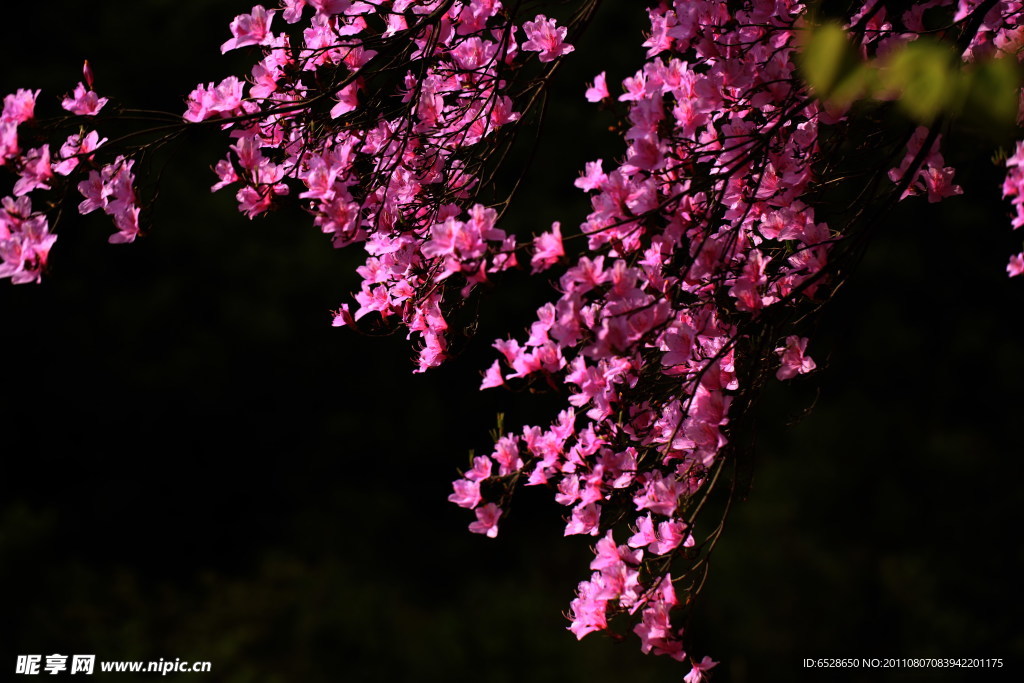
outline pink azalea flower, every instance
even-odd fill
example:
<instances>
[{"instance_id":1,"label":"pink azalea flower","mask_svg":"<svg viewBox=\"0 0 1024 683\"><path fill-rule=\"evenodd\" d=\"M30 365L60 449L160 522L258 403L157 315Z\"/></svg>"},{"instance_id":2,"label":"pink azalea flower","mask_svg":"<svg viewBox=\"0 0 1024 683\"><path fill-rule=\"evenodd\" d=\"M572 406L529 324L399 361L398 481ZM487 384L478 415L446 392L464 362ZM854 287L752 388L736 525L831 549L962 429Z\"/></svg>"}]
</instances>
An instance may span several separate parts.
<instances>
[{"instance_id":1,"label":"pink azalea flower","mask_svg":"<svg viewBox=\"0 0 1024 683\"><path fill-rule=\"evenodd\" d=\"M481 384L480 389L490 388L500 386L504 384L504 379L501 372L500 361L495 360L485 373L483 381Z\"/></svg>"},{"instance_id":2,"label":"pink azalea flower","mask_svg":"<svg viewBox=\"0 0 1024 683\"><path fill-rule=\"evenodd\" d=\"M252 83L249 93L252 98L260 99L270 97L278 88L278 81L281 76L280 70L272 65L268 65L265 61L254 65L251 71Z\"/></svg>"},{"instance_id":3,"label":"pink azalea flower","mask_svg":"<svg viewBox=\"0 0 1024 683\"><path fill-rule=\"evenodd\" d=\"M100 172L94 170L89 173L88 178L77 185L77 189L86 198L78 206L79 214L86 215L96 210L105 208L110 191Z\"/></svg>"},{"instance_id":4,"label":"pink azalea flower","mask_svg":"<svg viewBox=\"0 0 1024 683\"><path fill-rule=\"evenodd\" d=\"M495 503L489 503L476 509L477 521L473 522L469 525L469 530L474 533L483 534L491 538L497 537L498 529L498 521L501 515L501 510Z\"/></svg>"},{"instance_id":5,"label":"pink azalea flower","mask_svg":"<svg viewBox=\"0 0 1024 683\"><path fill-rule=\"evenodd\" d=\"M20 148L18 144L17 123L12 121L6 121L0 120L0 166L4 166L8 158L17 156L20 152Z\"/></svg>"},{"instance_id":6,"label":"pink azalea flower","mask_svg":"<svg viewBox=\"0 0 1024 683\"><path fill-rule=\"evenodd\" d=\"M657 540L651 543L647 549L653 554L660 555L669 553L676 549L681 544L685 547L692 547L695 543L692 535L684 533L688 525L682 521L663 521L658 524Z\"/></svg>"},{"instance_id":7,"label":"pink azalea flower","mask_svg":"<svg viewBox=\"0 0 1024 683\"><path fill-rule=\"evenodd\" d=\"M683 493L683 484L673 477L665 478L660 471L655 470L652 474L647 477L642 493L638 493L633 499L637 510L647 509L655 513L671 517L677 508L679 496Z\"/></svg>"},{"instance_id":8,"label":"pink azalea flower","mask_svg":"<svg viewBox=\"0 0 1024 683\"><path fill-rule=\"evenodd\" d=\"M289 23L297 23L301 18L302 11L306 4L306 0L283 0L284 11L283 16L284 20Z\"/></svg>"},{"instance_id":9,"label":"pink azalea flower","mask_svg":"<svg viewBox=\"0 0 1024 683\"><path fill-rule=\"evenodd\" d=\"M489 457L485 456L476 456L473 460L473 468L464 474L466 479L478 482L490 478L493 466L493 463Z\"/></svg>"},{"instance_id":10,"label":"pink azalea flower","mask_svg":"<svg viewBox=\"0 0 1024 683\"><path fill-rule=\"evenodd\" d=\"M564 531L564 535L588 534L595 535L599 534L600 513L601 507L598 503L582 504L582 503L574 507L571 518Z\"/></svg>"},{"instance_id":11,"label":"pink azalea flower","mask_svg":"<svg viewBox=\"0 0 1024 683\"><path fill-rule=\"evenodd\" d=\"M568 29L564 27L557 27L555 20L547 18L543 15L537 15L534 21L524 22L523 27L528 39L521 47L524 51L539 52L539 61L544 62L551 62L559 57L574 51L574 47L564 42Z\"/></svg>"},{"instance_id":12,"label":"pink azalea flower","mask_svg":"<svg viewBox=\"0 0 1024 683\"><path fill-rule=\"evenodd\" d=\"M581 582L578 586L578 596L570 604L572 615L572 622L568 629L579 639L592 632L607 629L607 623L606 612L608 600L600 597L602 591L600 580L602 575L596 572L590 581Z\"/></svg>"},{"instance_id":13,"label":"pink azalea flower","mask_svg":"<svg viewBox=\"0 0 1024 683\"><path fill-rule=\"evenodd\" d=\"M217 162L214 171L220 180L211 187L211 192L215 192L239 180L232 163L227 159L222 159Z\"/></svg>"},{"instance_id":14,"label":"pink azalea flower","mask_svg":"<svg viewBox=\"0 0 1024 683\"><path fill-rule=\"evenodd\" d=\"M560 222L554 221L551 231L543 233L534 239L534 253L531 259L532 272L536 273L549 268L556 263L564 254L560 229Z\"/></svg>"},{"instance_id":15,"label":"pink azalea flower","mask_svg":"<svg viewBox=\"0 0 1024 683\"><path fill-rule=\"evenodd\" d=\"M338 103L332 107L330 114L331 118L337 118L358 108L358 95L359 87L357 83L353 82L343 88L337 93Z\"/></svg>"},{"instance_id":16,"label":"pink azalea flower","mask_svg":"<svg viewBox=\"0 0 1024 683\"><path fill-rule=\"evenodd\" d=\"M765 272L767 262L759 250L755 249L750 251L749 257L734 285L728 292L737 299L737 308L746 311L754 311L759 309L766 303L766 298L761 293L760 289L767 284L767 278Z\"/></svg>"},{"instance_id":17,"label":"pink azalea flower","mask_svg":"<svg viewBox=\"0 0 1024 683\"><path fill-rule=\"evenodd\" d=\"M691 670L684 678L685 683L701 683L707 679L704 673L709 670L718 665L719 662L714 661L710 657L706 656L699 662L691 662L692 666Z\"/></svg>"},{"instance_id":18,"label":"pink azalea flower","mask_svg":"<svg viewBox=\"0 0 1024 683\"><path fill-rule=\"evenodd\" d=\"M952 182L955 171L952 167L939 168L932 166L928 166L922 172L920 181L927 193L928 203L936 203L945 198L963 194L962 188Z\"/></svg>"},{"instance_id":19,"label":"pink azalea flower","mask_svg":"<svg viewBox=\"0 0 1024 683\"><path fill-rule=\"evenodd\" d=\"M523 462L519 453L519 437L509 434L499 439L496 445L492 458L499 463L499 476L506 476L522 468Z\"/></svg>"},{"instance_id":20,"label":"pink azalea flower","mask_svg":"<svg viewBox=\"0 0 1024 683\"><path fill-rule=\"evenodd\" d=\"M36 99L41 90L32 91L23 89L19 89L16 93L6 95L4 99L4 105L2 113L0 116L0 121L16 123L22 123L33 118Z\"/></svg>"},{"instance_id":21,"label":"pink azalea flower","mask_svg":"<svg viewBox=\"0 0 1024 683\"><path fill-rule=\"evenodd\" d=\"M50 155L49 145L44 145L40 148L32 149L26 154L23 167L18 180L14 185L13 192L14 196L21 196L36 189L50 189L49 182L53 177Z\"/></svg>"},{"instance_id":22,"label":"pink azalea flower","mask_svg":"<svg viewBox=\"0 0 1024 683\"><path fill-rule=\"evenodd\" d=\"M671 625L670 609L678 603L671 582L671 576L667 574L660 579L659 588L643 609L641 622L637 623L633 630L641 639L641 650L645 653L666 654L678 661L683 661L687 654L683 651L679 631Z\"/></svg>"},{"instance_id":23,"label":"pink azalea flower","mask_svg":"<svg viewBox=\"0 0 1024 683\"><path fill-rule=\"evenodd\" d=\"M94 91L87 89L85 85L81 82L76 85L75 90L71 96L67 96L63 99L61 104L62 108L76 115L85 116L93 116L99 113L99 112L108 101L108 98L100 98Z\"/></svg>"},{"instance_id":24,"label":"pink azalea flower","mask_svg":"<svg viewBox=\"0 0 1024 683\"><path fill-rule=\"evenodd\" d=\"M188 97L188 108L183 117L186 121L197 122L204 120L216 113L220 113L224 116L232 115L240 109L242 102L244 83L234 76L229 76L215 86L212 82L205 85L200 84Z\"/></svg>"},{"instance_id":25,"label":"pink azalea flower","mask_svg":"<svg viewBox=\"0 0 1024 683\"><path fill-rule=\"evenodd\" d=\"M777 348L775 352L781 358L781 366L775 376L780 380L787 380L799 374L807 374L816 368L816 364L809 356L805 356L805 350L809 339L791 335L786 338L786 346Z\"/></svg>"},{"instance_id":26,"label":"pink azalea flower","mask_svg":"<svg viewBox=\"0 0 1024 683\"><path fill-rule=\"evenodd\" d=\"M639 548L645 547L651 543L657 541L657 537L651 516L649 514L645 516L637 519L637 532L627 540L628 547Z\"/></svg>"},{"instance_id":27,"label":"pink azalea flower","mask_svg":"<svg viewBox=\"0 0 1024 683\"><path fill-rule=\"evenodd\" d=\"M353 0L307 0L308 4L315 8L319 14L330 15L343 13L349 9L353 4Z\"/></svg>"},{"instance_id":28,"label":"pink azalea flower","mask_svg":"<svg viewBox=\"0 0 1024 683\"><path fill-rule=\"evenodd\" d=\"M88 153L95 151L100 146L107 141L106 137L100 141L97 131L92 131L85 135L75 134L69 136L61 148L59 157L61 161L53 166L53 171L61 175L67 176L78 166L82 158L91 159L92 155Z\"/></svg>"},{"instance_id":29,"label":"pink azalea flower","mask_svg":"<svg viewBox=\"0 0 1024 683\"><path fill-rule=\"evenodd\" d=\"M446 349L447 344L442 334L429 329L423 332L423 338L424 346L420 351L417 358L417 367L414 372L421 373L432 367L437 367L447 358ZM495 525L493 534L497 533Z\"/></svg>"},{"instance_id":30,"label":"pink azalea flower","mask_svg":"<svg viewBox=\"0 0 1024 683\"><path fill-rule=\"evenodd\" d=\"M140 209L136 206L121 203L111 205L117 207L112 214L113 219L118 231L108 238L108 243L115 244L129 243L133 242L140 232L139 219Z\"/></svg>"},{"instance_id":31,"label":"pink azalea flower","mask_svg":"<svg viewBox=\"0 0 1024 683\"><path fill-rule=\"evenodd\" d=\"M336 311L333 312L332 321L332 326L336 327L347 326L356 327L356 322L347 303L342 303Z\"/></svg>"},{"instance_id":32,"label":"pink azalea flower","mask_svg":"<svg viewBox=\"0 0 1024 683\"><path fill-rule=\"evenodd\" d=\"M1009 277L1015 277L1024 274L1024 252L1012 256L1007 266L1007 270Z\"/></svg>"},{"instance_id":33,"label":"pink azalea flower","mask_svg":"<svg viewBox=\"0 0 1024 683\"><path fill-rule=\"evenodd\" d=\"M251 14L237 15L230 25L230 29L233 36L221 46L221 53L245 46L265 44L272 39L269 29L277 10L268 11L260 5L253 6Z\"/></svg>"},{"instance_id":34,"label":"pink azalea flower","mask_svg":"<svg viewBox=\"0 0 1024 683\"><path fill-rule=\"evenodd\" d=\"M472 509L476 507L481 501L480 486L479 481L463 478L453 481L454 494L449 495L448 500L453 503L461 507Z\"/></svg>"},{"instance_id":35,"label":"pink azalea flower","mask_svg":"<svg viewBox=\"0 0 1024 683\"><path fill-rule=\"evenodd\" d=\"M50 250L58 237L50 233L46 215L39 213L33 213L30 200L27 196L16 199L5 197L0 208L0 278L10 278L13 284L21 284L40 281L42 272L45 268Z\"/></svg>"},{"instance_id":36,"label":"pink azalea flower","mask_svg":"<svg viewBox=\"0 0 1024 683\"><path fill-rule=\"evenodd\" d=\"M610 97L606 82L606 72L603 71L595 77L594 83L585 91L585 96L588 101L595 103Z\"/></svg>"},{"instance_id":37,"label":"pink azalea flower","mask_svg":"<svg viewBox=\"0 0 1024 683\"><path fill-rule=\"evenodd\" d=\"M607 177L602 168L603 161L600 159L585 163L585 173L574 181L575 186L585 191L590 191L601 188L607 181Z\"/></svg>"}]
</instances>

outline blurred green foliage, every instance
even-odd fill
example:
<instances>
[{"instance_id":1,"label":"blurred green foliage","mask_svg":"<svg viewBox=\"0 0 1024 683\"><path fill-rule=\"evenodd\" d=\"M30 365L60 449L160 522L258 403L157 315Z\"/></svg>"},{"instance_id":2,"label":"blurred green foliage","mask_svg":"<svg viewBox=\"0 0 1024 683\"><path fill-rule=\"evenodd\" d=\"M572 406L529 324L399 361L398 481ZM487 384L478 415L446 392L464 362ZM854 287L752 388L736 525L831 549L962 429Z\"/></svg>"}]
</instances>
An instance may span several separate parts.
<instances>
[{"instance_id":1,"label":"blurred green foliage","mask_svg":"<svg viewBox=\"0 0 1024 683\"><path fill-rule=\"evenodd\" d=\"M963 117L1005 130L1016 124L1021 83L1021 68L1017 60L1009 57L979 59L971 64L962 62L950 43L924 37L889 50L881 57L863 59L841 23L826 22L809 29L800 53L800 67L808 84L820 98L837 106L845 107L860 99L871 98L882 101L894 100L906 115L919 123L928 124L940 116Z\"/></svg>"}]
</instances>

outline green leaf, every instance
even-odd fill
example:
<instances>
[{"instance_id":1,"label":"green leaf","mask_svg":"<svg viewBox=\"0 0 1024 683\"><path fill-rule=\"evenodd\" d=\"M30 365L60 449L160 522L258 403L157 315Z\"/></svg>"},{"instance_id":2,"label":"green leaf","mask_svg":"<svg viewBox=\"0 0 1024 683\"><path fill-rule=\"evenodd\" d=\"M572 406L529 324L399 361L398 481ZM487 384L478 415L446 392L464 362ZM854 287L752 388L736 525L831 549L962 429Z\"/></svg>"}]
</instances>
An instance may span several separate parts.
<instances>
[{"instance_id":1,"label":"green leaf","mask_svg":"<svg viewBox=\"0 0 1024 683\"><path fill-rule=\"evenodd\" d=\"M884 99L898 98L900 107L912 118L923 123L928 123L945 110L954 99L959 89L960 71L954 61L955 56L949 46L932 41L918 40L907 45L888 57L877 73L877 89L874 96Z\"/></svg>"},{"instance_id":2,"label":"green leaf","mask_svg":"<svg viewBox=\"0 0 1024 683\"><path fill-rule=\"evenodd\" d=\"M969 116L1001 126L1012 126L1015 122L1018 114L1020 83L1021 79L1020 68L1015 59L1003 58L983 61L965 75L965 88L967 92L965 112Z\"/></svg>"},{"instance_id":3,"label":"green leaf","mask_svg":"<svg viewBox=\"0 0 1024 683\"><path fill-rule=\"evenodd\" d=\"M810 30L800 55L800 66L807 84L813 89L818 96L824 99L840 94L845 101L855 99L860 93L863 80L863 66L843 27L836 22L828 22Z\"/></svg>"}]
</instances>

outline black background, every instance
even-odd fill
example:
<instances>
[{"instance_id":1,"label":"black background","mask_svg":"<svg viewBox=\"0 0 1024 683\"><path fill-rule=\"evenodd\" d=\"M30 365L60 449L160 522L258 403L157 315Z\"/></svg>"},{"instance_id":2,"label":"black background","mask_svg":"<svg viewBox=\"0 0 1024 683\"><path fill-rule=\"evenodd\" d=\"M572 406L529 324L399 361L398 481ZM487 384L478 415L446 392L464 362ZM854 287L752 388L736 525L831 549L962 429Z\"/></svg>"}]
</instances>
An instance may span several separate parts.
<instances>
[{"instance_id":1,"label":"black background","mask_svg":"<svg viewBox=\"0 0 1024 683\"><path fill-rule=\"evenodd\" d=\"M330 326L330 313L357 284L358 252L336 251L296 209L251 221L236 213L229 193L209 194L210 166L227 151L222 137L198 132L158 162L163 169L149 235L130 246L108 245L105 218L65 216L48 277L39 285L0 284L0 580L2 667L13 672L15 654L86 653L108 660L209 659L214 671L166 680L255 681L681 681L686 667L640 654L635 637L619 644L596 634L577 644L562 615L590 559L587 539L561 537L560 511L546 491L525 490L495 541L467 533L470 514L446 502L451 480L471 449L485 450L499 410L511 428L549 415L557 399L476 389L494 337L518 333L551 291L516 274L486 299L479 337L453 363L424 375L412 375L412 352L404 337L368 338ZM1024 283L1005 278L1004 263L1020 246L999 196L1000 171L971 139L950 140L967 194L936 207L908 200L880 228L864 265L825 313L809 349L821 370L786 386L770 386L758 409L757 465L751 496L736 509L714 556L711 576L690 627L690 651L722 660L716 681L822 680L800 668L804 657L1002 657L1012 668L1024 652L1019 581L1024 562L1020 533L1021 423L1024 350L1019 333ZM81 59L91 59L99 92L133 106L180 112L193 85L245 72L253 53L218 54L232 16L249 8L236 2L81 3L65 1L22 5L0 26L1 92L41 87L40 114L57 113L57 99L80 79ZM582 100L583 82L605 68L612 83L640 65L641 13L608 4L560 78L540 149L544 155L506 226L523 235L583 219L587 203L571 184L585 161L618 154L605 117ZM960 672L852 673L831 680L963 680Z\"/></svg>"}]
</instances>

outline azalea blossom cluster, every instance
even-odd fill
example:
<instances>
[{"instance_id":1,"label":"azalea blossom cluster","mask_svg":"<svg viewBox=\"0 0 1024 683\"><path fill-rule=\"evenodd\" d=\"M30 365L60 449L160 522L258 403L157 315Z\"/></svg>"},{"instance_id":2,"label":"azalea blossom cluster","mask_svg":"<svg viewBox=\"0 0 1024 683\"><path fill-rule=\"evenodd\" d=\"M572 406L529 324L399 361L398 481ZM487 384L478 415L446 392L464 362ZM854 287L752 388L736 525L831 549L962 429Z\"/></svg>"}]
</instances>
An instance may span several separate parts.
<instances>
[{"instance_id":1,"label":"azalea blossom cluster","mask_svg":"<svg viewBox=\"0 0 1024 683\"><path fill-rule=\"evenodd\" d=\"M686 660L680 622L685 613L674 584L694 592L702 579L684 574L701 566L702 544L693 537L696 518L728 458L730 407L757 384L773 357L776 377L784 381L816 369L803 335L781 334L771 357L754 343L764 330L791 330L792 313L813 304L828 275L829 254L846 236L817 218L811 202L816 191L820 127L842 125L845 115L808 97L793 66L805 7L799 3L750 2L733 11L723 2L674 2L651 8L646 65L624 81L613 99L625 104L624 156L608 171L603 160L590 161L575 185L591 195L592 212L579 228L587 247L558 279L559 299L541 307L526 339L495 342L500 358L486 371L482 388L527 382L569 386L566 409L549 426L529 426L501 437L490 455L475 457L472 468L455 482L451 501L476 512L469 530L495 537L514 485L548 485L566 512L565 534L598 536L590 579L581 582L571 608L571 631L579 637L607 629L616 615L628 615L644 651ZM905 139L906 157L887 174L901 198L923 193L932 203L962 193L940 151L940 136L921 126ZM851 20L864 41L893 49L923 32L921 12L938 1L905 12L894 30L880 2L867 2ZM1005 45L1019 5L1007 3L991 11L968 45L975 56L986 44ZM534 240L533 269L542 271L564 256L560 223ZM584 95L591 102L608 102L614 97L602 72ZM961 2L957 21L973 16Z\"/></svg>"},{"instance_id":2,"label":"azalea blossom cluster","mask_svg":"<svg viewBox=\"0 0 1024 683\"><path fill-rule=\"evenodd\" d=\"M360 242L367 255L354 313L346 303L337 311L336 325L353 324L372 313L401 325L419 339L418 371L438 365L447 355L445 302L457 274L461 293L516 264L516 238L496 226L497 210L473 200L500 129L521 119L509 94L516 71L529 56L543 65L573 51L564 41L566 29L542 14L518 24L497 0L360 2L312 0L310 14L304 18L305 2L284 2L283 22L303 25L301 33L272 30L277 11L257 6L234 20L222 51L258 45L264 57L253 67L249 85L231 75L218 84L201 85L188 97L187 121L223 119L234 140L228 157L217 164L218 188L236 185L240 211L253 218L301 184L298 197L337 248ZM393 64L412 65L392 76Z\"/></svg>"},{"instance_id":3,"label":"azalea blossom cluster","mask_svg":"<svg viewBox=\"0 0 1024 683\"><path fill-rule=\"evenodd\" d=\"M1015 215L1012 221L1013 230L1019 229L1024 223L1024 140L1016 144L1015 153L1008 158L1006 163L1008 170L1003 187L1003 196L1011 198L1015 211ZM1010 277L1024 275L1024 250L1022 252L1012 256L1007 266L1007 271Z\"/></svg>"},{"instance_id":4,"label":"azalea blossom cluster","mask_svg":"<svg viewBox=\"0 0 1024 683\"><path fill-rule=\"evenodd\" d=\"M513 483L552 486L556 501L567 507L565 534L598 536L590 579L583 581L571 606L571 631L578 637L606 629L615 614L630 615L643 650L685 661L676 584L692 589L687 577L672 575L676 558L692 563L701 553L693 534L696 512L724 462L731 405L743 384L758 381L737 370L737 353L746 329L779 309L815 296L834 236L802 199L814 177L820 106L802 91L795 73L796 28L803 5L755 2L733 13L723 2L680 2L651 8L646 64L625 81L614 99L625 108L625 154L608 168L601 158L588 163L576 186L590 195L592 211L579 228L587 246L558 279L559 299L541 307L526 339L495 342L500 355L484 376L483 388L533 381L570 386L566 409L548 427L530 426L500 438L492 455L474 458L474 467L455 483L454 503L476 510L471 530L494 535ZM815 368L806 352L807 339L794 334L785 338L775 350L778 378L787 379ZM559 223L534 240L534 270L545 269L564 253ZM586 94L588 101L612 103L606 74L600 73ZM484 500L481 488L499 491L499 500Z\"/></svg>"},{"instance_id":5,"label":"azalea blossom cluster","mask_svg":"<svg viewBox=\"0 0 1024 683\"><path fill-rule=\"evenodd\" d=\"M72 93L62 98L61 107L81 121L75 131L67 135L57 151L52 151L49 142L25 149L25 141L38 139L41 134L32 129L39 90L20 90L5 97L3 112L0 116L0 166L5 166L16 174L11 196L2 198L3 209L0 214L0 277L10 277L13 283L38 282L47 264L49 253L58 236L51 231L47 212L33 210L33 193L54 191L76 172L87 176L75 185L84 199L77 208L84 215L101 208L110 217L118 231L109 238L110 243L131 243L140 232L139 220L140 208L135 189L134 160L121 154L107 164L95 164L95 153L108 141L92 128L92 120L109 101L93 90L93 73L87 61L83 70L84 83L79 81Z\"/></svg>"},{"instance_id":6,"label":"azalea blossom cluster","mask_svg":"<svg viewBox=\"0 0 1024 683\"><path fill-rule=\"evenodd\" d=\"M284 0L273 10L258 5L233 20L220 51L247 50L257 57L248 74L199 85L186 98L180 126L220 128L230 140L225 156L216 162L214 191L231 187L240 211L252 219L279 205L296 202L336 247L359 246L367 253L354 306L341 304L333 324L405 330L417 347L416 372L437 366L449 355L449 318L462 300L514 267L554 280L556 292L524 335L494 341L497 357L483 374L482 389L524 386L563 392L565 403L549 423L506 432L454 482L450 501L473 512L470 531L495 537L519 485L548 487L565 512L565 534L593 537L595 557L570 606L570 629L578 638L624 625L639 637L642 650L690 663L687 683L699 682L716 663L690 657L684 646L684 623L720 526L703 530L701 512L735 463L733 430L768 375L786 381L816 369L801 322L828 297L827 283L859 226L840 215L827 215L819 199L842 173L823 169L823 141L842 136L849 112L807 91L796 65L809 8L796 0L660 0L647 9L644 64L616 86L602 70L580 95L618 119L623 145L619 158L587 160L574 185L589 196L591 211L574 230L553 219L537 234L501 223L505 200L492 194L497 169L528 120L558 64L576 51L571 38L592 17L599 0L570 1L558 19L497 0ZM79 213L107 213L116 228L110 242L132 242L140 232L141 202L135 176L139 148L120 149L98 133L109 112L87 64L81 82L61 101L70 133L49 143L35 116L39 91L21 90L6 97L0 119L0 163L14 174L13 188L0 205L0 275L18 283L39 281L54 242L49 208L66 188L76 190ZM865 55L883 54L935 30L932 15L941 13L966 62L995 54L1020 57L1022 3L1008 0L929 0L889 15L885 2L871 0L851 9L847 26ZM933 203L962 193L942 154L939 128L922 126L890 138L895 167L876 169L886 191L901 199L920 194ZM1003 190L1015 208L1014 229L1024 224L1024 143L1017 143ZM1024 273L1024 251L1006 268L1011 276Z\"/></svg>"}]
</instances>

